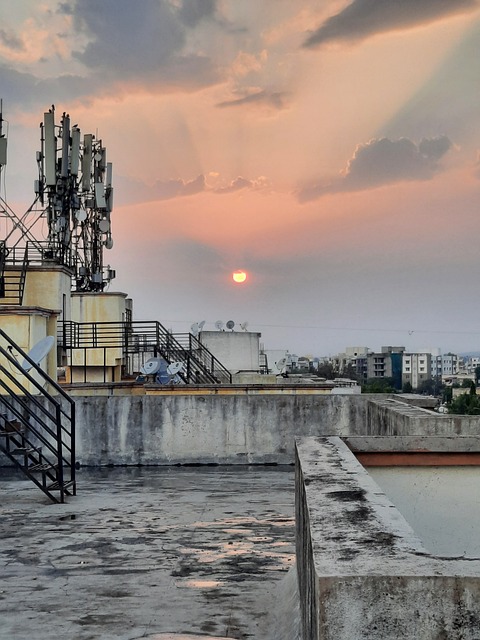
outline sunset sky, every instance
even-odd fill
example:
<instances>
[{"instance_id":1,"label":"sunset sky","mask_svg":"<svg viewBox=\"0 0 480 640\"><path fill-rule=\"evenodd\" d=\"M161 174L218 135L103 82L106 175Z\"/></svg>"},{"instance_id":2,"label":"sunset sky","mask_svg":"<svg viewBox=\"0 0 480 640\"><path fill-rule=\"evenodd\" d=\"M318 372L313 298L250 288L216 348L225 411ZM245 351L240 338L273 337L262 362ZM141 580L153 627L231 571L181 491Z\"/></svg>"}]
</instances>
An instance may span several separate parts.
<instances>
[{"instance_id":1,"label":"sunset sky","mask_svg":"<svg viewBox=\"0 0 480 640\"><path fill-rule=\"evenodd\" d=\"M480 2L473 0L200 0L5 0L0 5L0 96L8 129L8 169L0 193L18 214L32 202L42 113L54 103L59 116L66 110L83 131L102 138L114 169L115 207L112 217L114 245L105 258L118 273L110 288L133 296L135 320L158 320L175 331L187 331L192 323L206 320L205 329L213 329L216 320L249 321L249 330L260 331L266 348L285 348L300 355L330 355L350 346L404 345L409 350L439 346L444 352L480 349ZM249 275L243 284L233 283L232 272L242 269Z\"/></svg>"}]
</instances>

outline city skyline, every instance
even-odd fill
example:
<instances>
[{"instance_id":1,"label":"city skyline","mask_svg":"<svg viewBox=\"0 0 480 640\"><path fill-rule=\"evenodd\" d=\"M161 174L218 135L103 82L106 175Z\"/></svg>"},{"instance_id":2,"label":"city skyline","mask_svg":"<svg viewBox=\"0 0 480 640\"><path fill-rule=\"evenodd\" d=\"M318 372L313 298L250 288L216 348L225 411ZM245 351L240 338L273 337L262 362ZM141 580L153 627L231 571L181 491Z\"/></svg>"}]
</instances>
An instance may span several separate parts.
<instances>
[{"instance_id":1,"label":"city skyline","mask_svg":"<svg viewBox=\"0 0 480 640\"><path fill-rule=\"evenodd\" d=\"M479 69L480 4L475 0L399 2L284 0L153 0L56 1L13 0L0 6L0 93L8 138L8 165L0 193L14 210L22 213L33 200L40 120L51 104L69 113L84 133L95 133L105 143L114 168L115 207L112 216L114 247L105 257L118 274L110 288L133 296L135 319L156 319L175 332L188 331L192 323L206 320L205 329L213 329L216 320L249 321L249 330L261 332L265 348L323 356L339 353L348 345L402 345L410 352L431 344L456 353L480 350L479 254L480 150ZM233 283L232 273L242 270L248 275L244 283Z\"/></svg>"}]
</instances>

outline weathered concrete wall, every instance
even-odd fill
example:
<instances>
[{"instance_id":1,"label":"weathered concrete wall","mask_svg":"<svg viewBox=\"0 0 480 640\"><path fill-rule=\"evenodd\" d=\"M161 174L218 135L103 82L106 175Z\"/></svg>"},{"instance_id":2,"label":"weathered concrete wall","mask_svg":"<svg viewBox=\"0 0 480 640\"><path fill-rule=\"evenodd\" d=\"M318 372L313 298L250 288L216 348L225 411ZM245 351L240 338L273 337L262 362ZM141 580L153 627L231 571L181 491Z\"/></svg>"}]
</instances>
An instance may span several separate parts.
<instances>
[{"instance_id":1,"label":"weathered concrete wall","mask_svg":"<svg viewBox=\"0 0 480 640\"><path fill-rule=\"evenodd\" d=\"M426 411L374 396L339 396L277 393L240 393L220 395L195 390L191 395L186 391L163 395L149 395L75 396L77 424L77 459L84 465L122 465L129 464L162 465L184 463L225 463L230 464L263 463L293 464L294 460L294 439L299 436L328 435L355 436L392 434L405 435L453 435L460 432L466 435L479 433L479 417L459 417L437 416Z\"/></svg>"},{"instance_id":2,"label":"weathered concrete wall","mask_svg":"<svg viewBox=\"0 0 480 640\"><path fill-rule=\"evenodd\" d=\"M453 558L447 560L429 553L423 546L411 528L340 438L310 438L299 441L297 448L296 513L297 547L297 561L304 640L439 640L473 640L479 638L480 620L480 560Z\"/></svg>"},{"instance_id":3,"label":"weathered concrete wall","mask_svg":"<svg viewBox=\"0 0 480 640\"><path fill-rule=\"evenodd\" d=\"M296 436L323 435L382 435L384 431L401 435L452 434L462 429L466 434L478 432L479 419L468 419L462 423L460 419L434 415L415 408L390 403L384 406L366 396L351 397L295 395L241 395L227 396L175 394L167 396L111 397L80 397L76 399L77 413L77 455L81 463L87 465L130 464L223 463L294 463L294 440Z\"/></svg>"},{"instance_id":4,"label":"weathered concrete wall","mask_svg":"<svg viewBox=\"0 0 480 640\"><path fill-rule=\"evenodd\" d=\"M361 434L364 429L366 410L366 398L353 398L299 395L236 395L232 396L194 395L172 395L166 396L112 397L76 397L77 417L77 458L85 465L127 464L226 463L232 464L259 463L293 464L295 435L340 434Z\"/></svg>"}]
</instances>

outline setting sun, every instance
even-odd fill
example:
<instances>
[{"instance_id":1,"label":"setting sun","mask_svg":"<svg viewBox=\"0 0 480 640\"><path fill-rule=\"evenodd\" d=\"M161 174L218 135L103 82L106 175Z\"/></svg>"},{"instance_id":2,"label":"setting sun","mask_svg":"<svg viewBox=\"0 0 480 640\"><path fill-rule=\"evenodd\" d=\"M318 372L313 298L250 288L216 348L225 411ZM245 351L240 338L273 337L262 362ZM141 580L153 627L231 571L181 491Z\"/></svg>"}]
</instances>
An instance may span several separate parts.
<instances>
[{"instance_id":1,"label":"setting sun","mask_svg":"<svg viewBox=\"0 0 480 640\"><path fill-rule=\"evenodd\" d=\"M242 283L246 281L247 277L247 275L245 271L239 270L235 271L232 275L234 282L238 283Z\"/></svg>"}]
</instances>

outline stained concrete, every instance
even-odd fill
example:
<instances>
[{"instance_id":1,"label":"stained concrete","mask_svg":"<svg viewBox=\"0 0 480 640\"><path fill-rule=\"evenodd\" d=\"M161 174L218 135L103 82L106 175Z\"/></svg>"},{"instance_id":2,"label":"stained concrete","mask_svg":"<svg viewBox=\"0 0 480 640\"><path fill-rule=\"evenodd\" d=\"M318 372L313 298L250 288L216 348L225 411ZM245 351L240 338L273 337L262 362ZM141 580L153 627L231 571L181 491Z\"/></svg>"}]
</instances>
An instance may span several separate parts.
<instances>
[{"instance_id":1,"label":"stained concrete","mask_svg":"<svg viewBox=\"0 0 480 640\"><path fill-rule=\"evenodd\" d=\"M297 515L297 558L299 573L299 589L305 640L419 640L478 640L480 625L480 558L447 558L428 551L411 527L341 439L335 438L301 438L297 445L296 511ZM424 438L423 448L428 450L428 438Z\"/></svg>"},{"instance_id":2,"label":"stained concrete","mask_svg":"<svg viewBox=\"0 0 480 640\"><path fill-rule=\"evenodd\" d=\"M330 396L306 393L306 389L273 392L264 388L247 386L235 387L225 386L166 388L157 385L155 393L168 395L77 395L81 385L75 394L76 410L76 444L77 460L83 465L169 465L178 463L227 464L294 464L294 438L308 436L433 436L476 435L480 429L480 417L442 415L403 403L397 399L382 395ZM111 385L98 385L97 393L111 390ZM0 466L9 465L8 461L0 453Z\"/></svg>"},{"instance_id":3,"label":"stained concrete","mask_svg":"<svg viewBox=\"0 0 480 640\"><path fill-rule=\"evenodd\" d=\"M5 640L47 640L70 637L79 640L130 640L144 638L186 638L191 635L263 640L294 639L299 618L296 607L294 556L294 476L292 467L234 467L195 468L175 467L80 470L78 495L63 505L53 505L32 485L4 471L0 477L2 512L0 523L0 639Z\"/></svg>"}]
</instances>

